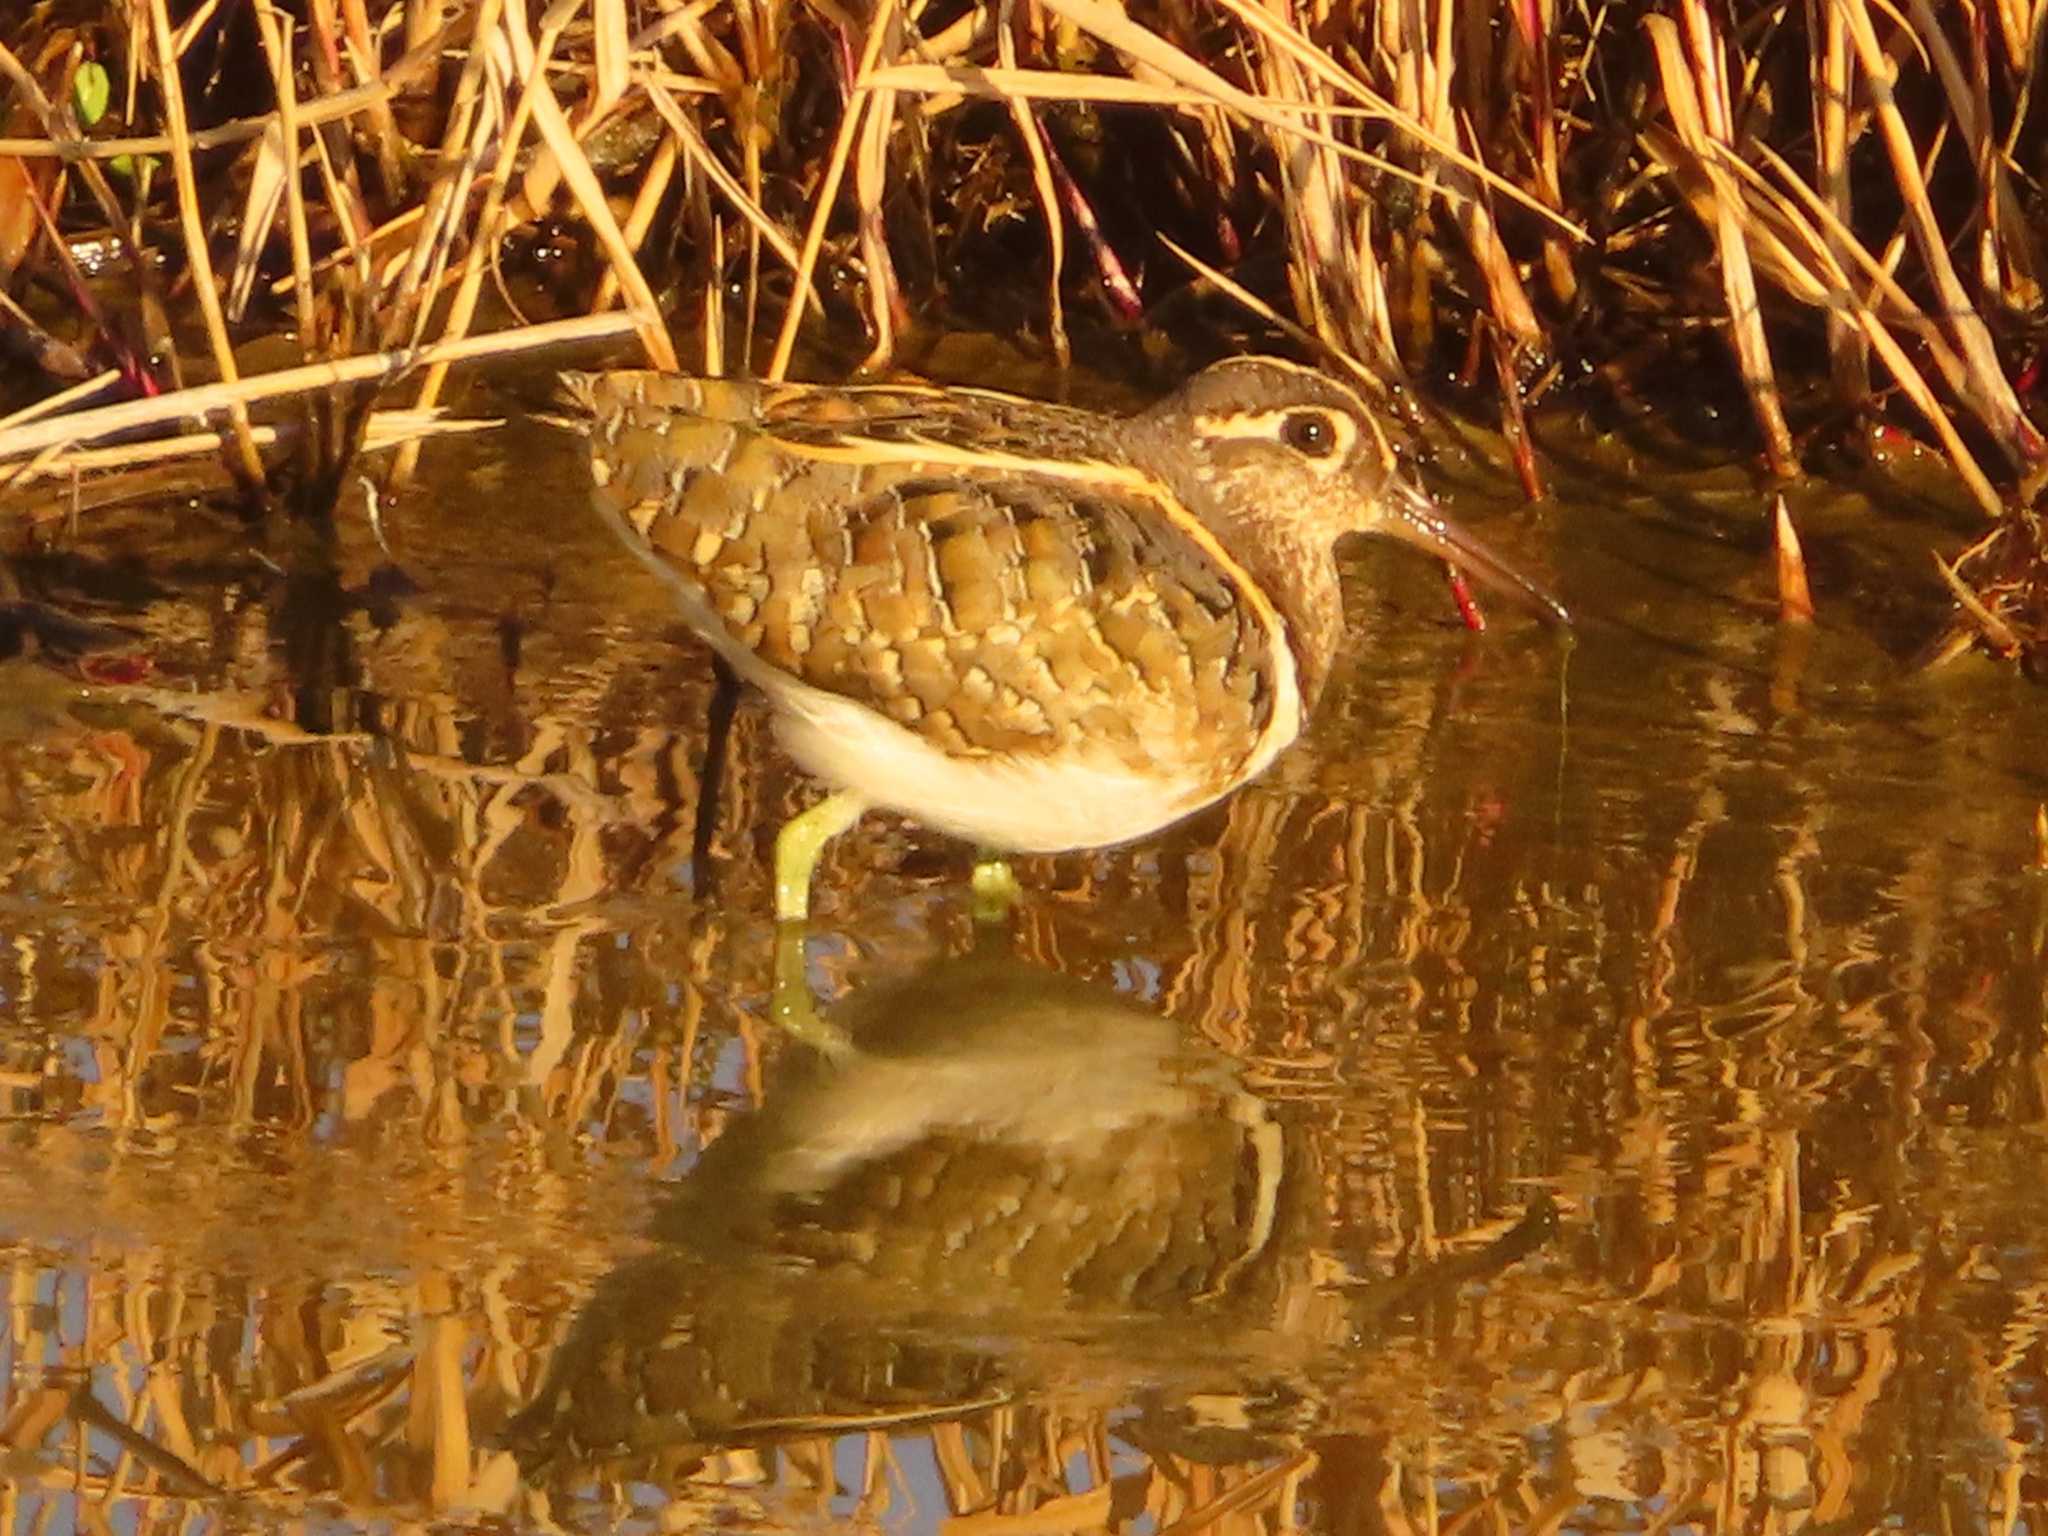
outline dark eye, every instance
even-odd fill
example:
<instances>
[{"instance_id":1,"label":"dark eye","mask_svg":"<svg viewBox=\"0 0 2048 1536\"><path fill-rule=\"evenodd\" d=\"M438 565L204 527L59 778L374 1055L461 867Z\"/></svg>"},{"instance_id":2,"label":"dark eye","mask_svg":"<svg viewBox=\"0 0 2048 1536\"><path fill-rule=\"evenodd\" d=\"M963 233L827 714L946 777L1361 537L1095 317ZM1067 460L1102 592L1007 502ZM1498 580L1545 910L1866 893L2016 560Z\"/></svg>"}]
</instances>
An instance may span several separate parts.
<instances>
[{"instance_id":1,"label":"dark eye","mask_svg":"<svg viewBox=\"0 0 2048 1536\"><path fill-rule=\"evenodd\" d=\"M1325 458L1335 450L1337 439L1335 426L1328 414L1318 411L1297 411L1286 416L1281 425L1281 439L1295 450L1310 458Z\"/></svg>"}]
</instances>

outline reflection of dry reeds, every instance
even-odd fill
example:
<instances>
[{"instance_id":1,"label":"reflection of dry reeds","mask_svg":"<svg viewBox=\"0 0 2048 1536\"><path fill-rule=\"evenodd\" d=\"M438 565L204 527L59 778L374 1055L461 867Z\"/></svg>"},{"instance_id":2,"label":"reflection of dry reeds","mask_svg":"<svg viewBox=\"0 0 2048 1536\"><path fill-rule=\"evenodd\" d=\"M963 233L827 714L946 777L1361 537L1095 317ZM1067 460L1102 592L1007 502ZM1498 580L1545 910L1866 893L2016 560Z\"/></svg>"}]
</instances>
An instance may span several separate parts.
<instances>
[{"instance_id":1,"label":"reflection of dry reeds","mask_svg":"<svg viewBox=\"0 0 2048 1536\"><path fill-rule=\"evenodd\" d=\"M1798 680L1696 681L1697 724L1662 766L1674 786L1596 858L1547 843L1527 778L1497 779L1441 737L1446 685L1393 659L1371 686L1341 690L1321 728L1374 753L1312 752L1158 849L1051 863L1021 942L1081 973L1130 963L1124 929L1152 911L1132 992L1228 1054L1322 1160L1314 1190L1345 1287L1481 1240L1544 1183L1574 1200L1560 1250L1495 1283L1432 1299L1353 1370L1337 1355L1289 1438L1206 1459L1173 1442L1129 1448L1126 1405L1054 1391L889 1429L843 1424L645 1468L627 1496L571 1477L550 1510L566 1526L599 1528L628 1496L671 1521L745 1509L778 1526L853 1508L884 1524L904 1516L901 1463L932 1464L962 1522L1107 1529L1149 1510L1157 1525L1555 1526L1590 1499L1729 1532L1785 1515L1871 1526L1897 1510L2038 1518L2026 1406L2044 1367L2038 1273L1955 1117L2016 1126L2043 1114L2038 963L1999 947L2010 893L1957 866L1908 804L1874 863L1835 864L1837 744L1819 722L1758 815L1756 768ZM367 1515L532 1510L496 1432L533 1394L581 1296L636 1244L637 1219L598 1169L613 1158L644 1174L696 1156L758 1092L766 931L682 903L671 871L689 847L696 734L664 723L702 709L708 680L663 645L540 633L529 643L595 659L522 682L497 753L478 753L460 672L497 643L421 614L359 658L386 714L328 737L278 723L257 612L221 640L235 683L198 696L129 684L0 774L0 804L38 830L7 845L9 892L90 891L8 949L5 1104L35 1143L0 1172L8 1204L49 1228L10 1243L9 1500L191 1510L208 1486L287 1514L315 1496ZM891 901L928 901L886 826L835 849L823 898L873 953L819 951L819 971L856 986L942 942L891 922ZM785 790L756 716L743 714L719 842L733 911L764 901L748 840ZM269 1252L283 1221L305 1251ZM76 1162L112 1144L113 1169Z\"/></svg>"}]
</instances>

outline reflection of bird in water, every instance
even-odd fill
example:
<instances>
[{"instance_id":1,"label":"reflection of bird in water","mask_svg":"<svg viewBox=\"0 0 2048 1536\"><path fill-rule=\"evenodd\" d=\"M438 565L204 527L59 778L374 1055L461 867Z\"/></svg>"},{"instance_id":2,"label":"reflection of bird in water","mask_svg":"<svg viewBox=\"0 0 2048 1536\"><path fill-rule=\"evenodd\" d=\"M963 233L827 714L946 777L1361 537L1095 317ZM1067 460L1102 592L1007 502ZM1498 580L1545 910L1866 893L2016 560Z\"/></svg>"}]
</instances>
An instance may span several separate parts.
<instances>
[{"instance_id":1,"label":"reflection of bird in water","mask_svg":"<svg viewBox=\"0 0 2048 1536\"><path fill-rule=\"evenodd\" d=\"M1084 1381L1173 1421L1224 1397L1291 1419L1313 1398L1306 1369L1399 1300L1509 1263L1548 1230L1544 1211L1482 1255L1390 1285L1326 1287L1333 1271L1313 1141L1240 1084L1230 1057L1185 1043L1171 1023L1098 989L1007 961L973 958L856 994L812 1031L818 1049L785 1056L764 1107L712 1145L657 1225L662 1249L613 1273L578 1320L510 1437L526 1462L657 1451L686 1459L714 1448L952 1418L1062 1382Z\"/></svg>"},{"instance_id":2,"label":"reflection of bird in water","mask_svg":"<svg viewBox=\"0 0 2048 1536\"><path fill-rule=\"evenodd\" d=\"M1122 419L981 391L894 385L836 388L689 379L638 372L566 376L588 438L596 505L632 550L672 586L686 618L735 672L769 698L784 746L835 793L782 829L776 858L778 917L802 919L819 848L875 805L998 851L1049 852L1121 843L1168 826L1253 779L1295 738L1330 673L1344 625L1333 545L1344 534L1377 533L1421 546L1563 618L1562 608L1459 531L1394 466L1377 411L1353 390L1315 371L1267 358L1218 363L1152 409Z\"/></svg>"}]
</instances>

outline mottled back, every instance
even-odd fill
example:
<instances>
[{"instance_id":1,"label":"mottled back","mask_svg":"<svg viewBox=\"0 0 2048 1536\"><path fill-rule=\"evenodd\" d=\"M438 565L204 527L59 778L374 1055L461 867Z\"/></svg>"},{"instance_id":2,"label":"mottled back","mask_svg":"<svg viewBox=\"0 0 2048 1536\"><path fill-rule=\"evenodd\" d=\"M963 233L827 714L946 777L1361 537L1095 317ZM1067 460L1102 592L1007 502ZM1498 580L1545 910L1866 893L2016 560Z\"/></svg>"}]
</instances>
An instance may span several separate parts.
<instances>
[{"instance_id":1,"label":"mottled back","mask_svg":"<svg viewBox=\"0 0 2048 1536\"><path fill-rule=\"evenodd\" d=\"M1293 737L1300 712L1280 617L1208 530L1180 509L1161 481L1131 465L1100 417L982 392L887 386L836 389L706 380L630 372L568 376L567 389L588 416L596 501L635 550L674 582L691 622L751 681L773 693L793 682L863 704L955 757L1107 758L1138 771L1229 782Z\"/></svg>"}]
</instances>

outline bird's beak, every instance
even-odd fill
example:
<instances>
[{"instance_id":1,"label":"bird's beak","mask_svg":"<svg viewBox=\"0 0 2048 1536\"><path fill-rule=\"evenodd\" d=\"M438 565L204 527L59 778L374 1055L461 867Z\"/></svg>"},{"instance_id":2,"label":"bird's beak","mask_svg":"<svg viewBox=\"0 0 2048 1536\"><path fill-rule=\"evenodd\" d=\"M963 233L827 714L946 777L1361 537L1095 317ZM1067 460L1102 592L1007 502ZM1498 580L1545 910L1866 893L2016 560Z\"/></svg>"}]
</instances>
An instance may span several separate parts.
<instances>
[{"instance_id":1,"label":"bird's beak","mask_svg":"<svg viewBox=\"0 0 2048 1536\"><path fill-rule=\"evenodd\" d=\"M1444 515L1423 489L1406 476L1392 475L1381 489L1381 516L1372 531L1434 554L1486 586L1529 605L1547 622L1569 626L1572 617L1562 603L1536 582L1499 559L1454 522Z\"/></svg>"}]
</instances>

